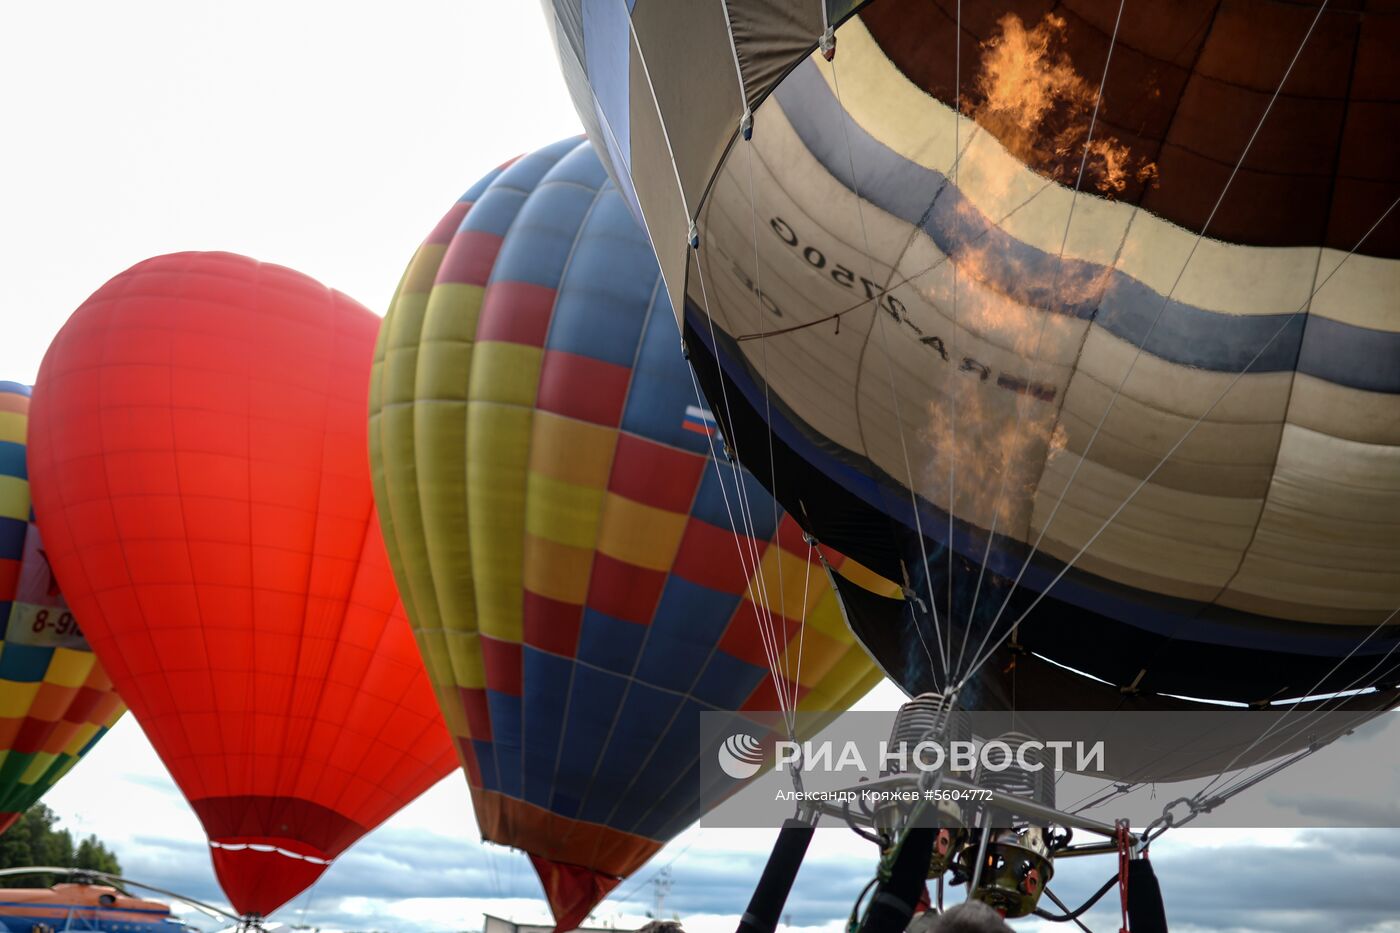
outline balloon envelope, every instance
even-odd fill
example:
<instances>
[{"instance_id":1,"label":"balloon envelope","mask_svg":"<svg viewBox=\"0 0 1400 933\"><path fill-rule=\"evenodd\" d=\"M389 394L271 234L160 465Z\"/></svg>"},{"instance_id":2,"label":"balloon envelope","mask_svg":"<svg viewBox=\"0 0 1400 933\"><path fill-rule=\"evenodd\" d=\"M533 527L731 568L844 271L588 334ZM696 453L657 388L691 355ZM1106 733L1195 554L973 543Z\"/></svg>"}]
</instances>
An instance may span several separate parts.
<instances>
[{"instance_id":1,"label":"balloon envelope","mask_svg":"<svg viewBox=\"0 0 1400 933\"><path fill-rule=\"evenodd\" d=\"M266 915L314 881L344 849L451 770L455 758L395 589L374 512L365 447L366 379L378 320L359 304L294 271L226 253L186 253L148 259L109 281L72 315L45 357L34 394L31 452L35 505L55 572L98 654L207 832L219 880L239 913Z\"/></svg>"},{"instance_id":2,"label":"balloon envelope","mask_svg":"<svg viewBox=\"0 0 1400 933\"><path fill-rule=\"evenodd\" d=\"M857 4L804 0L777 18L765 2L621 6L551 3L564 69L592 138L646 222L712 402L754 468L818 538L923 594L925 604L868 604L852 622L906 690L961 688L965 706L1180 707L1183 697L1265 706L1335 691L1369 691L1359 704L1393 706L1400 583L1400 157L1392 126L1400 107L1396 14L1278 2L1157 5L879 1ZM918 632L940 632L956 649L948 666L918 650ZM774 474L752 458L770 432L779 439ZM814 51L826 23L839 26L832 60ZM752 110L752 141L738 132ZM1004 640L1012 649L979 665Z\"/></svg>"},{"instance_id":3,"label":"balloon envelope","mask_svg":"<svg viewBox=\"0 0 1400 933\"><path fill-rule=\"evenodd\" d=\"M0 382L0 619L6 621L0 653L0 832L9 826L83 757L125 711L102 665L97 660L55 582L39 532L33 522L26 456L30 387L10 382Z\"/></svg>"},{"instance_id":4,"label":"balloon envelope","mask_svg":"<svg viewBox=\"0 0 1400 933\"><path fill-rule=\"evenodd\" d=\"M562 930L576 926L609 889L700 815L699 713L704 710L777 710L779 681L803 710L843 710L881 677L853 641L823 573L794 524L751 477L725 462L715 423L684 368L678 333L648 243L587 143L571 139L531 154L479 182L451 209L413 258L380 335L371 400L371 445L380 515L401 589L466 771L483 836L530 852ZM756 603L772 608L773 668L763 646ZM851 563L844 571L887 596L895 588Z\"/></svg>"}]
</instances>

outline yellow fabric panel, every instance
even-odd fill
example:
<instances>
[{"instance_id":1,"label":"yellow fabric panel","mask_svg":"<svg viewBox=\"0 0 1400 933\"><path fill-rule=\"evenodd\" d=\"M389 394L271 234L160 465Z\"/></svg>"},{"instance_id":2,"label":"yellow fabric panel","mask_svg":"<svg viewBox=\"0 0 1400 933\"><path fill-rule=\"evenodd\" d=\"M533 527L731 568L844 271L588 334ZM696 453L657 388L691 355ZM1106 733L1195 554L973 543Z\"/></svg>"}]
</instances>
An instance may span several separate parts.
<instances>
[{"instance_id":1,"label":"yellow fabric panel","mask_svg":"<svg viewBox=\"0 0 1400 933\"><path fill-rule=\"evenodd\" d=\"M44 776L44 772L50 767L57 758L55 753L41 751L34 754L33 758L20 777L20 782L26 784L33 784Z\"/></svg>"},{"instance_id":2,"label":"yellow fabric panel","mask_svg":"<svg viewBox=\"0 0 1400 933\"><path fill-rule=\"evenodd\" d=\"M100 729L109 726L94 724L80 724L74 731L64 748L64 753L75 756L90 742Z\"/></svg>"},{"instance_id":3,"label":"yellow fabric panel","mask_svg":"<svg viewBox=\"0 0 1400 933\"><path fill-rule=\"evenodd\" d=\"M472 444L466 450L467 472L468 525L477 598L478 628L483 634L506 641L519 642L522 636L522 613L521 590L524 553L525 468L528 461L532 411L528 408L473 400L468 407L468 431L471 436L492 438L492 444ZM476 368L473 380L473 397L484 368Z\"/></svg>"},{"instance_id":4,"label":"yellow fabric panel","mask_svg":"<svg viewBox=\"0 0 1400 933\"><path fill-rule=\"evenodd\" d=\"M419 348L420 355L414 389L415 401L466 400L475 346L476 329L484 295L483 287L464 284L444 284L435 288L429 297L425 311Z\"/></svg>"},{"instance_id":5,"label":"yellow fabric panel","mask_svg":"<svg viewBox=\"0 0 1400 933\"><path fill-rule=\"evenodd\" d=\"M574 547L527 534L525 540L523 584L531 592L553 599L578 605L586 601L594 553L591 541L586 547Z\"/></svg>"},{"instance_id":6,"label":"yellow fabric panel","mask_svg":"<svg viewBox=\"0 0 1400 933\"><path fill-rule=\"evenodd\" d=\"M771 543L763 553L759 563L759 573L752 575L745 597L761 603L765 602L771 612L799 621L820 598L825 579L819 563L815 568L812 580L807 580L808 568L806 560L790 553Z\"/></svg>"},{"instance_id":7,"label":"yellow fabric panel","mask_svg":"<svg viewBox=\"0 0 1400 933\"><path fill-rule=\"evenodd\" d=\"M617 440L617 430L544 411L536 411L529 472L578 486L595 488L601 491L607 486Z\"/></svg>"},{"instance_id":8,"label":"yellow fabric panel","mask_svg":"<svg viewBox=\"0 0 1400 933\"><path fill-rule=\"evenodd\" d=\"M597 544L598 552L632 565L659 571L669 571L674 559L688 519L686 514L666 511L642 504L612 493L607 493L602 523Z\"/></svg>"},{"instance_id":9,"label":"yellow fabric panel","mask_svg":"<svg viewBox=\"0 0 1400 933\"><path fill-rule=\"evenodd\" d=\"M83 686L96 663L96 657L91 650L77 650L57 646L53 651L48 667L43 679L47 682L65 687L79 687Z\"/></svg>"},{"instance_id":10,"label":"yellow fabric panel","mask_svg":"<svg viewBox=\"0 0 1400 933\"><path fill-rule=\"evenodd\" d=\"M442 627L433 586L422 525L416 463L414 428L414 397L419 341L427 296L400 291L382 326L371 378L380 408L371 410L369 430L372 477L386 546L406 610L415 627L430 630Z\"/></svg>"},{"instance_id":11,"label":"yellow fabric panel","mask_svg":"<svg viewBox=\"0 0 1400 933\"><path fill-rule=\"evenodd\" d=\"M780 656L780 667L789 679L797 678L802 687L815 688L852 647L851 643L812 628L810 621L803 633L795 633Z\"/></svg>"},{"instance_id":12,"label":"yellow fabric panel","mask_svg":"<svg viewBox=\"0 0 1400 933\"><path fill-rule=\"evenodd\" d=\"M843 577L870 592L894 598L900 596L902 591L899 585L880 576L854 560L847 559L841 566L838 571Z\"/></svg>"},{"instance_id":13,"label":"yellow fabric panel","mask_svg":"<svg viewBox=\"0 0 1400 933\"><path fill-rule=\"evenodd\" d=\"M828 710L837 711L846 709L883 679L883 675L861 649L853 647L850 651L836 663L823 679L812 688L798 703L798 711L809 712Z\"/></svg>"},{"instance_id":14,"label":"yellow fabric panel","mask_svg":"<svg viewBox=\"0 0 1400 933\"><path fill-rule=\"evenodd\" d=\"M27 420L27 415L20 412L0 411L0 441L26 444Z\"/></svg>"},{"instance_id":15,"label":"yellow fabric panel","mask_svg":"<svg viewBox=\"0 0 1400 933\"><path fill-rule=\"evenodd\" d=\"M444 635L446 649L451 658L451 662L455 685L466 688L485 688L484 670L479 632L447 631Z\"/></svg>"},{"instance_id":16,"label":"yellow fabric panel","mask_svg":"<svg viewBox=\"0 0 1400 933\"><path fill-rule=\"evenodd\" d=\"M415 388L415 450L423 527L430 573L444 634L438 649L445 650L452 667L452 681L460 685L484 685L484 673L476 634L478 626L470 536L464 532L469 524L466 466L468 435L468 390L476 329L484 290L478 286L458 284L434 285L424 315Z\"/></svg>"},{"instance_id":17,"label":"yellow fabric panel","mask_svg":"<svg viewBox=\"0 0 1400 933\"><path fill-rule=\"evenodd\" d=\"M12 476L0 475L0 517L28 521L31 502L27 480Z\"/></svg>"},{"instance_id":18,"label":"yellow fabric panel","mask_svg":"<svg viewBox=\"0 0 1400 933\"><path fill-rule=\"evenodd\" d=\"M816 631L850 644L853 637L842 613L839 602L828 581L825 570L818 566L815 571L821 575L814 579L814 589L818 590L816 603L808 613L806 624L809 631Z\"/></svg>"},{"instance_id":19,"label":"yellow fabric panel","mask_svg":"<svg viewBox=\"0 0 1400 933\"><path fill-rule=\"evenodd\" d=\"M476 345L470 382L470 399L475 402L491 402L520 406L531 410L535 404L543 356L543 352L540 348L498 341L484 341Z\"/></svg>"},{"instance_id":20,"label":"yellow fabric panel","mask_svg":"<svg viewBox=\"0 0 1400 933\"><path fill-rule=\"evenodd\" d=\"M25 716L40 686L39 682L26 683L4 680L0 680L0 718L20 718Z\"/></svg>"},{"instance_id":21,"label":"yellow fabric panel","mask_svg":"<svg viewBox=\"0 0 1400 933\"><path fill-rule=\"evenodd\" d=\"M446 252L447 244L439 243L425 244L419 247L404 274L400 287L401 292L408 294L426 295L433 289L436 276Z\"/></svg>"},{"instance_id":22,"label":"yellow fabric panel","mask_svg":"<svg viewBox=\"0 0 1400 933\"><path fill-rule=\"evenodd\" d=\"M458 738L472 738L465 710L455 685L434 682L434 693L448 730L451 735Z\"/></svg>"},{"instance_id":23,"label":"yellow fabric panel","mask_svg":"<svg viewBox=\"0 0 1400 933\"><path fill-rule=\"evenodd\" d=\"M597 487L576 485L531 472L527 479L526 529L529 534L543 540L582 549L592 549L596 540L605 491Z\"/></svg>"},{"instance_id":24,"label":"yellow fabric panel","mask_svg":"<svg viewBox=\"0 0 1400 933\"><path fill-rule=\"evenodd\" d=\"M429 574L442 628L453 631L475 631L477 626L471 546L468 536L462 533L468 524L467 478L464 466L468 441L468 403L464 400L422 399L415 406L416 467L421 505L421 519Z\"/></svg>"}]
</instances>

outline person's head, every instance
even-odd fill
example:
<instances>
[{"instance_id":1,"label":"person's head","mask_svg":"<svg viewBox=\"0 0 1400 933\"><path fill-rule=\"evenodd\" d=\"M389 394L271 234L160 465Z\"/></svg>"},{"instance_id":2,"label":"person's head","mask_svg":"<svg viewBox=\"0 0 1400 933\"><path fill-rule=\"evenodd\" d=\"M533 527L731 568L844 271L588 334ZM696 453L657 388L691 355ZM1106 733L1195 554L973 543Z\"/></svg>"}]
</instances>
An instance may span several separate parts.
<instances>
[{"instance_id":1,"label":"person's head","mask_svg":"<svg viewBox=\"0 0 1400 933\"><path fill-rule=\"evenodd\" d=\"M927 933L1013 933L1012 929L997 912L987 905L977 901L968 901L951 908L941 915L928 929Z\"/></svg>"}]
</instances>

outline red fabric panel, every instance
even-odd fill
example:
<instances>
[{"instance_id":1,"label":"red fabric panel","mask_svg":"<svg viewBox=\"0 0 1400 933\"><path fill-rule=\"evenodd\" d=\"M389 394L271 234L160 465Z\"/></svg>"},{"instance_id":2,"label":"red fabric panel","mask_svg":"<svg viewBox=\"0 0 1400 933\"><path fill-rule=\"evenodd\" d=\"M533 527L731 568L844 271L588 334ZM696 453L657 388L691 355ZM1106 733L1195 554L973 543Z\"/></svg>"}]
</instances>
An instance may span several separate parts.
<instances>
[{"instance_id":1,"label":"red fabric panel","mask_svg":"<svg viewBox=\"0 0 1400 933\"><path fill-rule=\"evenodd\" d=\"M631 372L630 368L579 355L556 350L547 350L542 369L537 404L538 409L614 428L619 424L626 398Z\"/></svg>"},{"instance_id":2,"label":"red fabric panel","mask_svg":"<svg viewBox=\"0 0 1400 933\"><path fill-rule=\"evenodd\" d=\"M522 647L520 643L504 641L482 635L481 640L483 662L487 683L487 689L519 698L522 694Z\"/></svg>"},{"instance_id":3,"label":"red fabric panel","mask_svg":"<svg viewBox=\"0 0 1400 933\"><path fill-rule=\"evenodd\" d=\"M626 563L599 552L595 553L587 603L592 609L614 618L639 624L649 624L655 611L665 584L666 574Z\"/></svg>"},{"instance_id":4,"label":"red fabric panel","mask_svg":"<svg viewBox=\"0 0 1400 933\"><path fill-rule=\"evenodd\" d=\"M530 858L542 883L556 921L555 933L566 933L580 926L594 907L604 899L610 891L620 883L621 879L579 866L556 862L531 853Z\"/></svg>"},{"instance_id":5,"label":"red fabric panel","mask_svg":"<svg viewBox=\"0 0 1400 933\"><path fill-rule=\"evenodd\" d=\"M691 518L688 522L672 569L673 573L689 581L712 589L736 595L746 594L748 582L744 568L752 559L745 544L744 559L741 564L733 532L729 529L722 529L698 519ZM768 545L766 541L756 542L760 558Z\"/></svg>"},{"instance_id":6,"label":"red fabric panel","mask_svg":"<svg viewBox=\"0 0 1400 933\"><path fill-rule=\"evenodd\" d=\"M769 664L762 645L759 624L753 603L745 599L738 607L718 645L719 649L754 666L766 669ZM783 617L775 609L771 615L771 623L778 636L778 649L780 653L795 636L800 624L796 621Z\"/></svg>"},{"instance_id":7,"label":"red fabric panel","mask_svg":"<svg viewBox=\"0 0 1400 933\"><path fill-rule=\"evenodd\" d=\"M527 645L565 657L573 657L576 651L581 624L582 606L576 605L542 596L527 589L522 589L524 638Z\"/></svg>"},{"instance_id":8,"label":"red fabric panel","mask_svg":"<svg viewBox=\"0 0 1400 933\"><path fill-rule=\"evenodd\" d=\"M468 722L472 736L483 741L492 741L492 735L490 715L485 689L459 687L458 691Z\"/></svg>"},{"instance_id":9,"label":"red fabric panel","mask_svg":"<svg viewBox=\"0 0 1400 933\"><path fill-rule=\"evenodd\" d=\"M556 289L529 283L509 281L495 281L488 287L484 296L476 337L477 342L498 341L542 347L545 342L556 296Z\"/></svg>"},{"instance_id":10,"label":"red fabric panel","mask_svg":"<svg viewBox=\"0 0 1400 933\"><path fill-rule=\"evenodd\" d=\"M609 489L622 496L650 506L672 512L689 513L706 463L705 458L625 433L619 433L612 472L609 481Z\"/></svg>"},{"instance_id":11,"label":"red fabric panel","mask_svg":"<svg viewBox=\"0 0 1400 933\"><path fill-rule=\"evenodd\" d=\"M449 244L474 202L468 201L459 201L454 204L438 223L425 241L426 244Z\"/></svg>"},{"instance_id":12,"label":"red fabric panel","mask_svg":"<svg viewBox=\"0 0 1400 933\"><path fill-rule=\"evenodd\" d=\"M450 771L457 760L396 592L374 510L366 451L367 375L379 321L366 308L298 273L233 255L190 253L149 259L111 280L76 311L50 347L35 387L30 422L31 487L49 558L97 656L214 839L236 831L239 841L311 850L330 859ZM238 911L266 915L320 874L298 860L245 850L214 855L221 881Z\"/></svg>"},{"instance_id":13,"label":"red fabric panel","mask_svg":"<svg viewBox=\"0 0 1400 933\"><path fill-rule=\"evenodd\" d=\"M460 283L486 286L503 240L500 236L479 231L463 231L454 236L444 255L436 276L436 283Z\"/></svg>"}]
</instances>

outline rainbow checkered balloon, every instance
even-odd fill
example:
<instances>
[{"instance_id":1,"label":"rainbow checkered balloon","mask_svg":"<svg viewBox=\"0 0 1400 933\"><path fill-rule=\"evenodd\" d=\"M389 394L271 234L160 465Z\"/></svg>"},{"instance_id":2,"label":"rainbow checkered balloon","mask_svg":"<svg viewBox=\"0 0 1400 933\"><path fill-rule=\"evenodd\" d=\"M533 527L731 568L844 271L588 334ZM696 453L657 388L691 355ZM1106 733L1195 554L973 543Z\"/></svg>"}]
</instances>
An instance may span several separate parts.
<instances>
[{"instance_id":1,"label":"rainbow checkered balloon","mask_svg":"<svg viewBox=\"0 0 1400 933\"><path fill-rule=\"evenodd\" d=\"M529 852L561 929L573 929L611 888L701 815L700 712L778 710L781 696L804 713L839 712L867 692L883 676L851 636L834 595L793 517L782 512L753 475L729 466L717 416L698 393L682 357L679 330L648 241L587 142L568 139L525 156L480 181L453 206L413 257L382 328L371 381L370 450L378 509L397 583L465 770L483 837ZM833 552L826 555L847 577L888 596L898 589Z\"/></svg>"},{"instance_id":2,"label":"rainbow checkered balloon","mask_svg":"<svg viewBox=\"0 0 1400 933\"><path fill-rule=\"evenodd\" d=\"M85 755L126 710L85 639L78 622L68 609L51 572L32 513L26 458L26 441L30 388L11 382L0 382L0 618L6 623L0 647L0 832L7 828Z\"/></svg>"}]
</instances>

